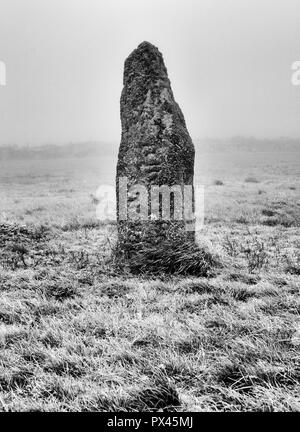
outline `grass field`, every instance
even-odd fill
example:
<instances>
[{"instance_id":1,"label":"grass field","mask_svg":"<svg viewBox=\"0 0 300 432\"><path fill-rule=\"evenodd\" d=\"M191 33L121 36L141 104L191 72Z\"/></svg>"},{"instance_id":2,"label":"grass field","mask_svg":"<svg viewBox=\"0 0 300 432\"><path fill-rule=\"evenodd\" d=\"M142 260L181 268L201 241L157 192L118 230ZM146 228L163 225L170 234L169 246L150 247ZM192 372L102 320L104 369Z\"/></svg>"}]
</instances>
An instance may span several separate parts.
<instances>
[{"instance_id":1,"label":"grass field","mask_svg":"<svg viewBox=\"0 0 300 432\"><path fill-rule=\"evenodd\" d=\"M19 229L2 245L0 241L0 410L87 411L175 410L182 411L300 411L300 236L300 153L223 153L198 154L195 172L197 184L205 184L205 226L199 234L199 243L205 245L223 264L210 278L170 276L163 275L159 278L133 277L124 270L116 271L109 258L116 238L115 223L102 225L96 220L95 193L100 183L114 183L113 161L109 158L99 159L94 158L23 161L0 161L0 227L26 225L28 229Z\"/></svg>"}]
</instances>

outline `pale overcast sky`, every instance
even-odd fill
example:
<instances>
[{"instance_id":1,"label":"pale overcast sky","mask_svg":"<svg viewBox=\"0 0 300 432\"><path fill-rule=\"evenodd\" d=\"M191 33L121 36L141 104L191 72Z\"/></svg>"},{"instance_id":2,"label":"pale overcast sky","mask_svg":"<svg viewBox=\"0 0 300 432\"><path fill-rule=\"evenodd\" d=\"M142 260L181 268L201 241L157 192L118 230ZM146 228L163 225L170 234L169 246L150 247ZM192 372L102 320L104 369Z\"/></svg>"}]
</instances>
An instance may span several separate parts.
<instances>
[{"instance_id":1,"label":"pale overcast sky","mask_svg":"<svg viewBox=\"0 0 300 432\"><path fill-rule=\"evenodd\" d=\"M291 64L300 58L300 0L0 0L0 60L7 64L7 87L0 87L0 142L33 143L93 140L120 141L119 101L121 92L124 60L139 43L146 40L158 46L164 57L176 100L181 105L191 137L228 137L234 135L254 135L260 137L292 136L300 138L300 87L291 86Z\"/></svg>"}]
</instances>

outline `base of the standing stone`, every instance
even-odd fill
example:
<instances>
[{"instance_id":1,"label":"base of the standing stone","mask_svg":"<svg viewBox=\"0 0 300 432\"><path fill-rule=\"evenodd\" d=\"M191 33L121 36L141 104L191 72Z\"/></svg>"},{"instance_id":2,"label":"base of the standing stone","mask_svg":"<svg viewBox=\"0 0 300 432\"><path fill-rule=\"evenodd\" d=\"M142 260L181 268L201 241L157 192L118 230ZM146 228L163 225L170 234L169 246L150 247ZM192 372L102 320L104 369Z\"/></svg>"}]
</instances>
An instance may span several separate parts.
<instances>
[{"instance_id":1,"label":"base of the standing stone","mask_svg":"<svg viewBox=\"0 0 300 432\"><path fill-rule=\"evenodd\" d=\"M116 260L120 267L125 266L132 274L144 274L161 276L165 274L192 275L201 277L208 277L214 274L214 270L219 266L218 260L205 248L199 247L195 242L195 235L194 231L187 231L183 222L172 221L168 222L163 221L145 222L118 222L118 242L114 252Z\"/></svg>"}]
</instances>

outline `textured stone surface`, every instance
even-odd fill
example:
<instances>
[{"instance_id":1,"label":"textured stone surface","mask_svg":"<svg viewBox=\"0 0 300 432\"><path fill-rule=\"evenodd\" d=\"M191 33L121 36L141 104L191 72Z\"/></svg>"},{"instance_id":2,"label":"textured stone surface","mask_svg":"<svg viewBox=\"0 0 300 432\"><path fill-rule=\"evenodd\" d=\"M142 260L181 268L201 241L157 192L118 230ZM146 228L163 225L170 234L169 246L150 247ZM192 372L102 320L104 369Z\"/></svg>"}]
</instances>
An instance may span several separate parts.
<instances>
[{"instance_id":1,"label":"textured stone surface","mask_svg":"<svg viewBox=\"0 0 300 432\"><path fill-rule=\"evenodd\" d=\"M193 185L194 159L194 147L186 127L184 117L178 105L175 101L162 55L156 47L147 42L142 42L129 56L125 62L123 88L121 99L121 113L122 135L118 158L117 171L117 209L119 238L121 242L141 243L146 242L155 243L162 237L173 235L174 233L186 235L184 220L180 221L134 222L132 220L120 221L119 214L118 191L118 179L125 176L128 180L128 187L134 184L143 184L149 190L152 185L181 185ZM128 198L134 201L134 197Z\"/></svg>"}]
</instances>

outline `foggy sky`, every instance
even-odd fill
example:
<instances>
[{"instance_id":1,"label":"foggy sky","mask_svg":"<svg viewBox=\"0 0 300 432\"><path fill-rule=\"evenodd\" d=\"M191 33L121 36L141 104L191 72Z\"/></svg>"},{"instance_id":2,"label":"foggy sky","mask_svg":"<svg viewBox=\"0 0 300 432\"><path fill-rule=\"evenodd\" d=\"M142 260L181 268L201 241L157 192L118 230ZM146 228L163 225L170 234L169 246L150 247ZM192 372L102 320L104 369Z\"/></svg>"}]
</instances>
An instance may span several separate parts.
<instances>
[{"instance_id":1,"label":"foggy sky","mask_svg":"<svg viewBox=\"0 0 300 432\"><path fill-rule=\"evenodd\" d=\"M291 64L300 58L300 0L0 0L0 61L6 62L7 86L0 88L0 143L13 142L18 144L91 140L120 141L119 101L121 92L124 60L139 43L146 40L156 45L163 54L176 100L183 110L191 137L227 137L235 135L253 135L259 137L300 136L300 87L291 86Z\"/></svg>"}]
</instances>

